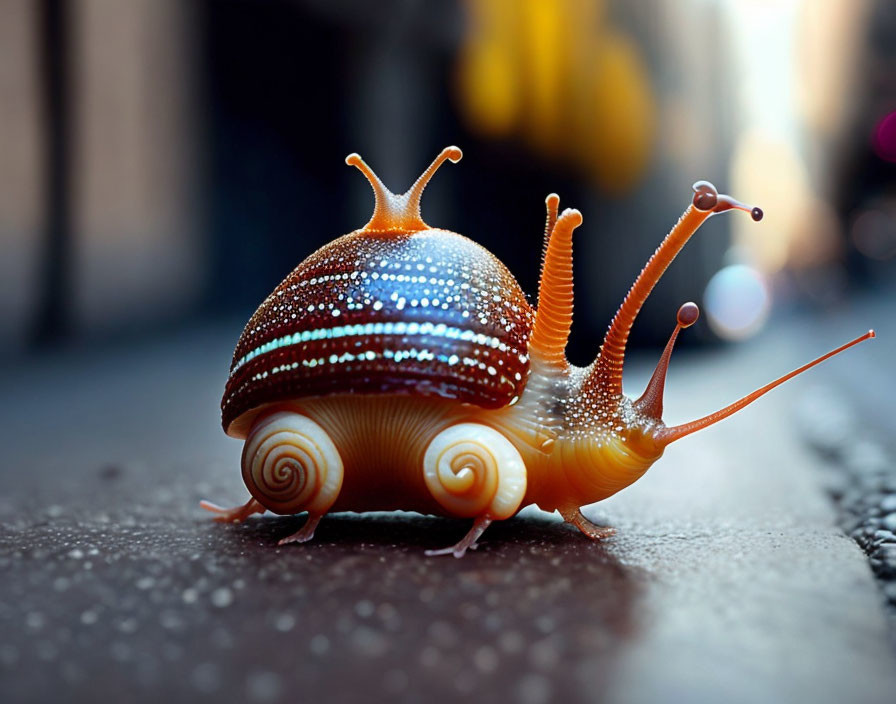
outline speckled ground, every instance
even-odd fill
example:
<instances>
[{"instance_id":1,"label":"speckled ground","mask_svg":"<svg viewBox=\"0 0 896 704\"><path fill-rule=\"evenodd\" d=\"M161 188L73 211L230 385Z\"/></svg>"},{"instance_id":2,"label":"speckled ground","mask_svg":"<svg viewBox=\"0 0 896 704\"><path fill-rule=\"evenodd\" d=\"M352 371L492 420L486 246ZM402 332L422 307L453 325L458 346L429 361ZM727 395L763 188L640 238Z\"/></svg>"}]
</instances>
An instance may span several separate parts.
<instances>
[{"instance_id":1,"label":"speckled ground","mask_svg":"<svg viewBox=\"0 0 896 704\"><path fill-rule=\"evenodd\" d=\"M896 686L896 660L889 646L882 601L864 554L835 526L835 514L821 488L816 455L799 442L791 424L793 403L812 382L780 392L736 419L672 447L646 478L620 495L585 512L620 529L618 536L603 544L591 544L552 516L531 512L488 530L481 549L462 559L425 557L422 550L455 542L467 524L406 514L329 517L311 545L277 548L276 539L296 529L297 519L262 517L234 527L214 524L195 505L204 496L226 504L244 499L238 472L239 444L224 437L217 424L217 402L236 331L228 327L175 336L160 343L39 359L2 374L0 474L0 690L3 701L345 701L352 700L447 701L465 695L533 704L551 701L891 702ZM826 349L840 338L807 339L803 330L792 330L731 350L675 358L667 405L673 422L701 415L802 361L807 347ZM642 364L629 379L637 389L650 370Z\"/></svg>"}]
</instances>

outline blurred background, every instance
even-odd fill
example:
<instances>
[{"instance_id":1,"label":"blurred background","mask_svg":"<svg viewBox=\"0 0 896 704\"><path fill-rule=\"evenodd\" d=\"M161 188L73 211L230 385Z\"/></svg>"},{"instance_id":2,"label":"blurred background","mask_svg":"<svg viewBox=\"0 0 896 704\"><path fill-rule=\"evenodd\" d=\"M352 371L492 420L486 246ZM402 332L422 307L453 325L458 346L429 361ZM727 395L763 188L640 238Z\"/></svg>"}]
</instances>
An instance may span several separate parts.
<instances>
[{"instance_id":1,"label":"blurred background","mask_svg":"<svg viewBox=\"0 0 896 704\"><path fill-rule=\"evenodd\" d=\"M637 344L659 344L669 334L679 302L697 300L707 313L689 342L746 337L760 330L770 311L838 306L857 292L887 297L896 263L896 6L883 0L661 0L638 2L615 0L462 0L363 2L352 0L235 1L231 0L1 0L0 19L0 359L12 365L32 351L147 335L208 319L242 320L297 263L317 247L367 221L373 205L368 183L342 159L359 151L393 191L402 192L445 144L462 146L465 160L440 172L423 201L426 222L466 234L498 254L533 297L536 291L545 195L554 190L586 216L576 240L577 304L571 359L589 362L616 307L641 266L690 200L690 183L703 178L767 213L760 225L740 215L714 219L673 265L634 329Z\"/></svg>"}]
</instances>

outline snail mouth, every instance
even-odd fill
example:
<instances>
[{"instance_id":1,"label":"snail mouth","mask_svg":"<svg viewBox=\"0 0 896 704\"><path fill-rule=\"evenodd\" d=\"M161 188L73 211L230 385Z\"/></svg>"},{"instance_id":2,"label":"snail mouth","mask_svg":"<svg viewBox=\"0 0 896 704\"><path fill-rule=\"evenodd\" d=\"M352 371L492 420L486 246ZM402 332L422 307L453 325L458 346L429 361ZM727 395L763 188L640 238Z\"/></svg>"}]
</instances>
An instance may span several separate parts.
<instances>
[{"instance_id":1,"label":"snail mouth","mask_svg":"<svg viewBox=\"0 0 896 704\"><path fill-rule=\"evenodd\" d=\"M649 464L662 457L666 445L662 440L662 434L666 427L661 421L646 428L635 427L627 431L622 441L628 451L641 460Z\"/></svg>"},{"instance_id":2,"label":"snail mouth","mask_svg":"<svg viewBox=\"0 0 896 704\"><path fill-rule=\"evenodd\" d=\"M631 433L627 432L622 435L609 435L601 434L587 435L576 440L576 446L565 453L562 462L562 473L572 492L583 505L604 499L635 483L663 453L663 447L647 434Z\"/></svg>"}]
</instances>

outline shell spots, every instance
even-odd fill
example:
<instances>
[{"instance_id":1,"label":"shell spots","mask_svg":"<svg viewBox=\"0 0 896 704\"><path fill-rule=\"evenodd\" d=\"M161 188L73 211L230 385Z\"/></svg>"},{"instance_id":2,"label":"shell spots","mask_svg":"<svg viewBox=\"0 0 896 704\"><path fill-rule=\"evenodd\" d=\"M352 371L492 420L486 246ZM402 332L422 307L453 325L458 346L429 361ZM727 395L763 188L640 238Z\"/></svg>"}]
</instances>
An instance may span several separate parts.
<instances>
[{"instance_id":1,"label":"shell spots","mask_svg":"<svg viewBox=\"0 0 896 704\"><path fill-rule=\"evenodd\" d=\"M312 254L283 281L251 317L237 346L222 404L224 428L244 412L269 401L337 393L400 393L443 396L486 407L501 407L522 393L529 367L527 349L533 313L515 279L489 251L459 235L441 230L428 230L408 235L390 233L389 238L362 232L348 234Z\"/></svg>"}]
</instances>

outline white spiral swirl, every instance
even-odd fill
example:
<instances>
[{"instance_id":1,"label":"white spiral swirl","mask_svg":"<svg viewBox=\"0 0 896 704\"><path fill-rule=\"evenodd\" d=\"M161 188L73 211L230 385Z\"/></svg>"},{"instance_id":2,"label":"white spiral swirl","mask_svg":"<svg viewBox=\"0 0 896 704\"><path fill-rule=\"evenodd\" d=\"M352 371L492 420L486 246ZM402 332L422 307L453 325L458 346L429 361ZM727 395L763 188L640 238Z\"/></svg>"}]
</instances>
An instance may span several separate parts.
<instances>
[{"instance_id":1,"label":"white spiral swirl","mask_svg":"<svg viewBox=\"0 0 896 704\"><path fill-rule=\"evenodd\" d=\"M256 422L247 438L242 454L242 471L244 480L252 496L272 512L283 515L305 512L323 515L335 501L342 486L343 474L343 463L336 447L324 429L308 417L290 411L280 411L264 417Z\"/></svg>"},{"instance_id":2,"label":"white spiral swirl","mask_svg":"<svg viewBox=\"0 0 896 704\"><path fill-rule=\"evenodd\" d=\"M515 514L525 496L527 481L525 465L518 451L508 439L494 429L475 423L463 423L448 428L435 437L426 450L424 457L424 477L426 485L433 496L446 511L459 517L487 516L494 519L505 519Z\"/></svg>"}]
</instances>

